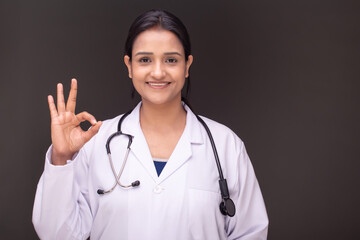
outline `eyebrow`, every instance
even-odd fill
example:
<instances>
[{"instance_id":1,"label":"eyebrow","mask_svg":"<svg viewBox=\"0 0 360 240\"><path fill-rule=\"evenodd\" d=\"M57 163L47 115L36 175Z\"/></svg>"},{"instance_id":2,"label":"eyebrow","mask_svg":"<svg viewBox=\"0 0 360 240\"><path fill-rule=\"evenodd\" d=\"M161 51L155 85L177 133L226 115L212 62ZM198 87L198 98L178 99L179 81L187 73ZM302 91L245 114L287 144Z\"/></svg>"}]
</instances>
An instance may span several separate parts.
<instances>
[{"instance_id":1,"label":"eyebrow","mask_svg":"<svg viewBox=\"0 0 360 240\"><path fill-rule=\"evenodd\" d=\"M135 56L140 55L153 55L153 52L139 52L135 54ZM177 55L181 56L181 54L177 52L165 52L164 55Z\"/></svg>"}]
</instances>

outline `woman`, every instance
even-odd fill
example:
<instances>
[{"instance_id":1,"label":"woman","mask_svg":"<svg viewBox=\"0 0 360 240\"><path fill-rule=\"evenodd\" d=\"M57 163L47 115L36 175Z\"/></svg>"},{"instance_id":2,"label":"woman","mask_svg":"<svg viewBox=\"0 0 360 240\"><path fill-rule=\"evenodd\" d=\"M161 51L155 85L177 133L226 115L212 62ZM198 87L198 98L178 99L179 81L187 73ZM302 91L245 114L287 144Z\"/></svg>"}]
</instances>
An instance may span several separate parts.
<instances>
[{"instance_id":1,"label":"woman","mask_svg":"<svg viewBox=\"0 0 360 240\"><path fill-rule=\"evenodd\" d=\"M151 10L138 17L130 28L125 48L124 60L135 88L142 100L128 116L123 115L103 122L98 121L91 115L85 112L75 115L77 84L76 79L72 80L69 97L65 105L62 84L57 85L57 109L52 96L48 97L51 119L51 129L52 145L47 152L44 172L39 182L35 199L33 214L33 222L40 239L85 239L90 236L94 239L266 239L268 223L266 211L258 183L243 143L230 129L207 118L201 118L208 126L214 138L224 175L227 179L230 196L235 205L234 212L230 209L220 211L219 205L222 201L218 183L219 175L209 137L205 129L189 107L182 100L181 93L186 81L189 81L189 69L193 61L188 34L185 27L177 17L165 11ZM108 150L105 146L110 135L116 132L121 117L121 131L128 135L118 135L112 138ZM87 131L82 131L78 124L82 121L89 121L93 126ZM118 185L133 183L127 189ZM118 174L122 165L126 161L122 174ZM130 142L132 150L126 151Z\"/></svg>"}]
</instances>

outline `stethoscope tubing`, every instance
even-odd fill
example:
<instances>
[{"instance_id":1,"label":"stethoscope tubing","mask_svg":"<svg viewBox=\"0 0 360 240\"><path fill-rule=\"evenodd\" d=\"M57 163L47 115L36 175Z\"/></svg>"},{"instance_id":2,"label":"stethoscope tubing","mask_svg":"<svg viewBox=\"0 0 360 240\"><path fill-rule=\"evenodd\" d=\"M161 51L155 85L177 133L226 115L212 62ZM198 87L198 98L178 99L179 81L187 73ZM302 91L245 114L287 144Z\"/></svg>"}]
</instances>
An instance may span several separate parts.
<instances>
[{"instance_id":1,"label":"stethoscope tubing","mask_svg":"<svg viewBox=\"0 0 360 240\"><path fill-rule=\"evenodd\" d=\"M217 166L218 171L220 180L222 180L224 179L222 170L218 155L215 143L211 133L207 125L204 121L200 116L196 115L196 116L199 121L204 127L209 137L211 145L212 145L213 152Z\"/></svg>"},{"instance_id":2,"label":"stethoscope tubing","mask_svg":"<svg viewBox=\"0 0 360 240\"><path fill-rule=\"evenodd\" d=\"M129 154L131 149L129 148L128 147L124 158L123 163L120 170L118 174L117 175L113 164L112 158L110 153L108 154L109 160L113 174L115 178L115 182L113 187L111 189L112 192L114 188L115 188L117 184L122 187L125 188L131 187L133 185L124 185L120 182L120 178L122 174L126 164L128 157Z\"/></svg>"}]
</instances>

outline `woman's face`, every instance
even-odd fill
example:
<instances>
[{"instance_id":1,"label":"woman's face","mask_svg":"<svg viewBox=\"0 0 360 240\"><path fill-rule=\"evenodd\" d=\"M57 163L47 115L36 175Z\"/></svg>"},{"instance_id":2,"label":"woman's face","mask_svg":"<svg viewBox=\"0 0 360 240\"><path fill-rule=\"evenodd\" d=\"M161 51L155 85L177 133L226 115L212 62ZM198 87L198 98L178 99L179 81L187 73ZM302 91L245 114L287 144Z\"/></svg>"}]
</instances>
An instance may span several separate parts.
<instances>
[{"instance_id":1,"label":"woman's face","mask_svg":"<svg viewBox=\"0 0 360 240\"><path fill-rule=\"evenodd\" d=\"M132 57L131 62L129 56L124 56L124 61L128 68L130 78L132 78L134 87L141 96L144 103L163 104L175 103L181 101L181 91L185 83L185 79L189 74L189 68L194 58L190 55L187 62L185 59L184 50L180 41L175 34L169 31L157 28L152 28L139 34L133 44Z\"/></svg>"}]
</instances>

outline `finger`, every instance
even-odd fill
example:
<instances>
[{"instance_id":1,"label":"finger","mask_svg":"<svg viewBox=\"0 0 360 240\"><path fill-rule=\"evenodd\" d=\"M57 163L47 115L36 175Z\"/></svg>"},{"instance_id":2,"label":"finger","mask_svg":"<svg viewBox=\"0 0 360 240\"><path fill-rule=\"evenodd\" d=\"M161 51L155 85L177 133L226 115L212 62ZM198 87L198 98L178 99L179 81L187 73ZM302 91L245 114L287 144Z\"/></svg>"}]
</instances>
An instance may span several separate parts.
<instances>
[{"instance_id":1,"label":"finger","mask_svg":"<svg viewBox=\"0 0 360 240\"><path fill-rule=\"evenodd\" d=\"M99 130L102 124L102 123L100 120L99 122L95 122L97 123L91 127L88 131L84 132L83 133L84 138L86 142L90 140Z\"/></svg>"},{"instance_id":2,"label":"finger","mask_svg":"<svg viewBox=\"0 0 360 240\"><path fill-rule=\"evenodd\" d=\"M49 95L48 97L48 101L50 113L51 120L52 119L58 116L57 110L55 105L54 100L52 96L53 95Z\"/></svg>"},{"instance_id":3,"label":"finger","mask_svg":"<svg viewBox=\"0 0 360 240\"><path fill-rule=\"evenodd\" d=\"M65 105L63 91L63 85L60 83L58 83L57 86L57 105L58 113L66 112L65 111Z\"/></svg>"},{"instance_id":4,"label":"finger","mask_svg":"<svg viewBox=\"0 0 360 240\"><path fill-rule=\"evenodd\" d=\"M85 112L82 112L76 115L76 117L79 122L88 121L93 125L95 125L97 121L96 120L94 116L89 113L84 111Z\"/></svg>"},{"instance_id":5,"label":"finger","mask_svg":"<svg viewBox=\"0 0 360 240\"><path fill-rule=\"evenodd\" d=\"M76 104L77 92L77 80L73 78L71 82L71 88L67 102L66 106L66 110L74 113L75 111Z\"/></svg>"}]
</instances>

